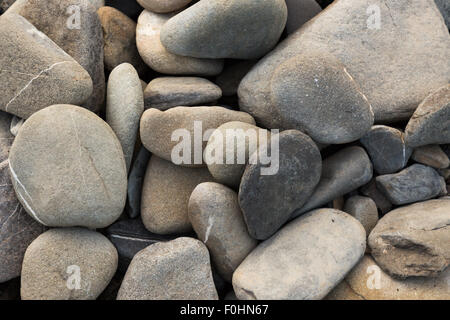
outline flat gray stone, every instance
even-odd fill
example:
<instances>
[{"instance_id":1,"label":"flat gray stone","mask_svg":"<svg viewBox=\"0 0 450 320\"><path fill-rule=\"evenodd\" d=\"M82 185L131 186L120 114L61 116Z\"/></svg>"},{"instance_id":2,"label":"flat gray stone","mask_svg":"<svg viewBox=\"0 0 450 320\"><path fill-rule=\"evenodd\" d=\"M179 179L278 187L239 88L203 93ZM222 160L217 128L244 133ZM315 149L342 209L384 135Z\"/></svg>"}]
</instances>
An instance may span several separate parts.
<instances>
[{"instance_id":1,"label":"flat gray stone","mask_svg":"<svg viewBox=\"0 0 450 320\"><path fill-rule=\"evenodd\" d=\"M396 174L384 175L376 177L377 188L388 198L390 202L396 205L402 205L434 198L440 195L446 194L446 188L444 178L440 176L436 170L427 166L419 164L415 164Z\"/></svg>"},{"instance_id":2,"label":"flat gray stone","mask_svg":"<svg viewBox=\"0 0 450 320\"><path fill-rule=\"evenodd\" d=\"M233 274L233 287L237 297L242 300L246 299L257 300L315 300L324 298L344 277L363 256L366 245L366 235L364 229L358 221L344 212L332 209L319 209L311 212L291 222L272 237L259 245L244 261Z\"/></svg>"},{"instance_id":3,"label":"flat gray stone","mask_svg":"<svg viewBox=\"0 0 450 320\"><path fill-rule=\"evenodd\" d=\"M383 270L393 276L402 278L409 277L430 277L437 276L445 270L450 262L450 199L442 199L422 202L399 208L390 212L381 219L371 233L368 239L368 243L371 249L372 255Z\"/></svg>"},{"instance_id":4,"label":"flat gray stone","mask_svg":"<svg viewBox=\"0 0 450 320\"><path fill-rule=\"evenodd\" d=\"M83 108L70 105L53 105L33 114L23 125L12 146L9 159L13 185L19 200L29 214L40 223L52 227L61 227L82 226L90 228L103 228L113 223L122 213L126 200L127 178L125 161L120 143L112 130L103 120L93 113Z\"/></svg>"},{"instance_id":5,"label":"flat gray stone","mask_svg":"<svg viewBox=\"0 0 450 320\"><path fill-rule=\"evenodd\" d=\"M183 237L166 243L159 243L149 246L135 255L128 269L119 291L117 298L119 300L218 300L217 292L212 278L209 253L205 245L196 239Z\"/></svg>"},{"instance_id":6,"label":"flat gray stone","mask_svg":"<svg viewBox=\"0 0 450 320\"><path fill-rule=\"evenodd\" d=\"M450 167L450 162L449 158L445 152L441 148L439 145L429 145L425 146L419 147L415 149L413 154L411 158L415 161L432 167L438 169L444 169Z\"/></svg>"},{"instance_id":7,"label":"flat gray stone","mask_svg":"<svg viewBox=\"0 0 450 320\"><path fill-rule=\"evenodd\" d=\"M286 25L287 33L292 34L304 24L310 20L322 11L320 5L314 0L286 0L286 3L288 11L288 16Z\"/></svg>"},{"instance_id":8,"label":"flat gray stone","mask_svg":"<svg viewBox=\"0 0 450 320\"><path fill-rule=\"evenodd\" d=\"M372 230L376 225L378 221L378 212L377 207L375 203L372 199L368 197L358 196L352 196L346 200L345 205L342 211L346 212L356 218L363 226L365 230L368 236Z\"/></svg>"},{"instance_id":9,"label":"flat gray stone","mask_svg":"<svg viewBox=\"0 0 450 320\"><path fill-rule=\"evenodd\" d=\"M128 179L127 196L127 211L131 219L139 216L141 211L141 199L143 183L145 174L149 160L152 154L142 145L132 165L129 175Z\"/></svg>"},{"instance_id":10,"label":"flat gray stone","mask_svg":"<svg viewBox=\"0 0 450 320\"><path fill-rule=\"evenodd\" d=\"M278 41L284 29L287 18L287 8L284 0L267 0L262 2L258 0L235 1L223 0L201 0L170 19L163 27L161 31L161 42L168 51L179 55L200 58L207 58L218 59L222 58L249 59L260 58L274 47Z\"/></svg>"}]
</instances>

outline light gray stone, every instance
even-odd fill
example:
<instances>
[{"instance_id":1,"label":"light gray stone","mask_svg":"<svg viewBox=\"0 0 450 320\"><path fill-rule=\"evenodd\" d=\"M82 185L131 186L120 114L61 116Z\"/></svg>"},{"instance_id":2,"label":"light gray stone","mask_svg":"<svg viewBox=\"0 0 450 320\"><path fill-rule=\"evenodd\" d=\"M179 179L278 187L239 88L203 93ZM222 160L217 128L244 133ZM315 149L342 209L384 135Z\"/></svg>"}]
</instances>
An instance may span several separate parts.
<instances>
[{"instance_id":1,"label":"light gray stone","mask_svg":"<svg viewBox=\"0 0 450 320\"><path fill-rule=\"evenodd\" d=\"M175 11L181 9L189 4L192 0L137 0L138 3L144 8L150 11L158 13L166 13Z\"/></svg>"},{"instance_id":2,"label":"light gray stone","mask_svg":"<svg viewBox=\"0 0 450 320\"><path fill-rule=\"evenodd\" d=\"M343 211L351 215L357 219L363 226L365 230L368 236L372 230L378 222L378 212L377 207L375 203L372 199L368 197L357 196L353 196L346 200Z\"/></svg>"}]
</instances>

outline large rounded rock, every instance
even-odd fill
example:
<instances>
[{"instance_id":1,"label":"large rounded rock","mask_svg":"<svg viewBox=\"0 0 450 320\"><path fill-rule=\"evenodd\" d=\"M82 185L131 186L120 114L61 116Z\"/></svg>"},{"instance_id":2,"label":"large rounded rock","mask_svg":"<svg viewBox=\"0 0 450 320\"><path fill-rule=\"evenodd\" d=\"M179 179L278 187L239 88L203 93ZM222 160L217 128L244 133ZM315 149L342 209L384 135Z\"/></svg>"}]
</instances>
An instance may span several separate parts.
<instances>
[{"instance_id":1,"label":"large rounded rock","mask_svg":"<svg viewBox=\"0 0 450 320\"><path fill-rule=\"evenodd\" d=\"M309 199L320 179L322 164L320 152L314 142L306 135L298 131L290 130L271 137L270 144L261 146L250 158L242 178L239 190L239 201L250 235L257 239L264 240L273 235L289 218L295 209L301 207ZM270 163L261 157L271 154Z\"/></svg>"},{"instance_id":2,"label":"large rounded rock","mask_svg":"<svg viewBox=\"0 0 450 320\"><path fill-rule=\"evenodd\" d=\"M127 182L125 161L120 143L111 129L102 119L86 109L70 105L53 105L36 113L26 121L16 138L10 152L10 170L15 191L26 211L35 219L45 225L55 227L84 226L91 228L100 228L108 226L120 216L125 205Z\"/></svg>"},{"instance_id":3,"label":"large rounded rock","mask_svg":"<svg viewBox=\"0 0 450 320\"><path fill-rule=\"evenodd\" d=\"M250 59L259 58L271 50L276 44L285 26L287 18L287 8L284 0L267 0L263 1L255 0L202 0L173 17L164 25L161 31L161 42L168 51L179 55L200 58L221 58Z\"/></svg>"},{"instance_id":4,"label":"large rounded rock","mask_svg":"<svg viewBox=\"0 0 450 320\"><path fill-rule=\"evenodd\" d=\"M137 1L141 6L150 11L158 13L166 13L175 11L181 9L190 3L193 0L137 0Z\"/></svg>"},{"instance_id":5,"label":"large rounded rock","mask_svg":"<svg viewBox=\"0 0 450 320\"><path fill-rule=\"evenodd\" d=\"M238 121L255 124L254 119L246 113L237 111L230 110L220 107L176 107L163 112L152 108L145 111L141 119L140 126L140 134L143 145L155 155L179 165L190 166L204 166L203 159L203 151L205 148L211 131L223 124L232 121Z\"/></svg>"},{"instance_id":6,"label":"large rounded rock","mask_svg":"<svg viewBox=\"0 0 450 320\"><path fill-rule=\"evenodd\" d=\"M358 221L346 213L332 209L320 209L307 214L291 222L272 237L259 245L244 261L233 274L233 285L236 295L239 299L272 300L291 299L300 300L309 299L313 300L325 297L344 277L363 256L366 245L366 235L364 229Z\"/></svg>"},{"instance_id":7,"label":"large rounded rock","mask_svg":"<svg viewBox=\"0 0 450 320\"><path fill-rule=\"evenodd\" d=\"M189 198L192 192L198 184L209 181L214 181L206 168L190 168L178 166L156 156L152 156L147 168L142 191L141 208L141 216L144 224L148 230L157 234L167 234L187 232L192 230L191 224L188 217L188 208Z\"/></svg>"},{"instance_id":8,"label":"large rounded rock","mask_svg":"<svg viewBox=\"0 0 450 320\"><path fill-rule=\"evenodd\" d=\"M230 282L234 271L251 251L256 247L257 241L251 238L249 234L240 209L236 192L220 184L211 182L199 184L193 191L189 201L189 219L199 239L203 241L210 251L211 256L214 263L222 277Z\"/></svg>"},{"instance_id":9,"label":"large rounded rock","mask_svg":"<svg viewBox=\"0 0 450 320\"><path fill-rule=\"evenodd\" d=\"M118 258L117 251L108 239L99 233L80 228L72 228L62 229L56 228L46 232L33 241L25 253L21 276L21 299L26 300L95 300L107 286L117 269Z\"/></svg>"},{"instance_id":10,"label":"large rounded rock","mask_svg":"<svg viewBox=\"0 0 450 320\"><path fill-rule=\"evenodd\" d=\"M136 41L138 50L144 62L154 70L161 73L173 75L202 75L206 76L217 75L222 71L223 65L223 60L200 59L172 54L165 49L160 40L160 34L162 26L175 14L159 14L144 10L139 17L137 24L136 35Z\"/></svg>"},{"instance_id":11,"label":"large rounded rock","mask_svg":"<svg viewBox=\"0 0 450 320\"><path fill-rule=\"evenodd\" d=\"M137 254L133 259L128 269L119 291L117 298L119 300L217 300L218 296L212 277L209 254L207 248L198 240L191 238L180 238L166 243L159 243L151 245Z\"/></svg>"},{"instance_id":12,"label":"large rounded rock","mask_svg":"<svg viewBox=\"0 0 450 320\"><path fill-rule=\"evenodd\" d=\"M368 239L368 243L371 249L372 255L383 270L394 276L402 278L414 276L436 276L447 268L450 262L450 199L441 199L423 202L399 208L390 212L381 219L371 233Z\"/></svg>"}]
</instances>

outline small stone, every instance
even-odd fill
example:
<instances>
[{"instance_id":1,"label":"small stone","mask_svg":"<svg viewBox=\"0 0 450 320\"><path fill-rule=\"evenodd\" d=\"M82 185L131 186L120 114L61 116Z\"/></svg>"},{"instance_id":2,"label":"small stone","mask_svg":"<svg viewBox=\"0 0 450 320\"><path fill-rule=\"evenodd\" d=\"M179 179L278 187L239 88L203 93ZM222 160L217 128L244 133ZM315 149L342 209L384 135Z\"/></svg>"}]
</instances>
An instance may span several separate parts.
<instances>
[{"instance_id":1,"label":"small stone","mask_svg":"<svg viewBox=\"0 0 450 320\"><path fill-rule=\"evenodd\" d=\"M102 25L104 40L104 58L105 68L110 71L122 63L130 63L137 71L141 75L148 69L140 56L136 44L136 23L117 9L110 7L102 7L97 11Z\"/></svg>"},{"instance_id":2,"label":"small stone","mask_svg":"<svg viewBox=\"0 0 450 320\"><path fill-rule=\"evenodd\" d=\"M402 205L430 199L441 195L446 189L444 179L439 175L437 171L430 167L419 164L415 164L396 174L384 175L376 177L377 188L388 198L390 202L396 205Z\"/></svg>"},{"instance_id":3,"label":"small stone","mask_svg":"<svg viewBox=\"0 0 450 320\"><path fill-rule=\"evenodd\" d=\"M135 255L128 269L116 299L121 300L218 300L217 292L212 278L209 253L206 246L196 239L190 238L179 238L170 242L153 244Z\"/></svg>"},{"instance_id":4,"label":"small stone","mask_svg":"<svg viewBox=\"0 0 450 320\"><path fill-rule=\"evenodd\" d=\"M195 75L210 76L217 75L223 70L223 60L204 59L200 59L172 54L164 48L160 40L160 33L162 27L175 13L165 14L159 14L144 10L139 17L137 24L136 35L136 42L138 50L144 62L154 70L163 74L178 75Z\"/></svg>"},{"instance_id":5,"label":"small stone","mask_svg":"<svg viewBox=\"0 0 450 320\"><path fill-rule=\"evenodd\" d=\"M287 18L287 8L284 0L266 0L262 2L258 0L235 1L221 0L202 0L172 17L161 29L161 42L168 51L179 55L200 58L206 58L219 59L223 58L246 59L260 58L272 49L278 41L284 29Z\"/></svg>"},{"instance_id":6,"label":"small stone","mask_svg":"<svg viewBox=\"0 0 450 320\"><path fill-rule=\"evenodd\" d=\"M192 0L137 0L138 3L147 10L157 13L167 13L179 10L188 5Z\"/></svg>"},{"instance_id":7,"label":"small stone","mask_svg":"<svg viewBox=\"0 0 450 320\"><path fill-rule=\"evenodd\" d=\"M288 11L288 16L286 25L287 33L292 34L304 24L310 20L322 11L320 5L314 0L286 0L286 3Z\"/></svg>"},{"instance_id":8,"label":"small stone","mask_svg":"<svg viewBox=\"0 0 450 320\"><path fill-rule=\"evenodd\" d=\"M344 212L332 209L319 209L311 212L289 223L271 238L263 242L254 250L250 254L238 268L233 275L233 287L237 297L242 300L282 300L286 299L297 300L313 300L322 299L335 287L363 256L366 245L366 235L363 227L357 220Z\"/></svg>"},{"instance_id":9,"label":"small stone","mask_svg":"<svg viewBox=\"0 0 450 320\"><path fill-rule=\"evenodd\" d=\"M132 65L127 62L116 67L109 76L107 92L106 121L111 127L121 143L126 162L127 172L130 168L139 127L140 119L144 110L144 100L141 83L137 72Z\"/></svg>"},{"instance_id":10,"label":"small stone","mask_svg":"<svg viewBox=\"0 0 450 320\"><path fill-rule=\"evenodd\" d=\"M232 121L239 121L251 124L255 124L254 119L246 113L237 111L230 110L220 107L180 107L172 108L164 112L153 108L146 110L141 118L140 129L140 135L143 145L151 152L159 157L179 165L190 166L206 166L203 162L203 152L206 147L207 139L203 139L208 130L217 128L223 124ZM183 149L190 149L191 150L183 152ZM175 133L175 142L172 138ZM201 139L206 140L201 143ZM196 147L197 142L200 146Z\"/></svg>"},{"instance_id":11,"label":"small stone","mask_svg":"<svg viewBox=\"0 0 450 320\"><path fill-rule=\"evenodd\" d=\"M213 181L212 177L206 168L188 168L175 165L170 162L153 155L148 165L144 180L142 192L141 209L141 214L142 220L146 228L150 231L157 234L168 234L188 232L193 230L188 215L188 206L190 195L197 185L203 182Z\"/></svg>"},{"instance_id":12,"label":"small stone","mask_svg":"<svg viewBox=\"0 0 450 320\"><path fill-rule=\"evenodd\" d=\"M143 183L145 174L151 155L151 153L144 147L142 145L139 151L131 168L128 180L127 194L128 212L130 218L135 218L139 216L141 211L141 202Z\"/></svg>"},{"instance_id":13,"label":"small stone","mask_svg":"<svg viewBox=\"0 0 450 320\"><path fill-rule=\"evenodd\" d=\"M324 205L333 200L352 191L369 182L372 178L373 174L372 165L368 156L364 149L360 147L353 146L345 148L324 160L322 166L322 175L319 183L315 189L314 193L310 196L308 202L293 213L292 219L306 212Z\"/></svg>"},{"instance_id":14,"label":"small stone","mask_svg":"<svg viewBox=\"0 0 450 320\"><path fill-rule=\"evenodd\" d=\"M21 16L14 14L5 14L0 17L0 64L3 68L0 72L0 109L22 118L27 118L37 111L55 103L68 103L79 104L85 102L92 93L92 81L88 73L72 58L47 37Z\"/></svg>"},{"instance_id":15,"label":"small stone","mask_svg":"<svg viewBox=\"0 0 450 320\"><path fill-rule=\"evenodd\" d=\"M193 77L161 77L153 80L149 83L144 92L145 102L145 108L155 108L163 111L175 106L192 106L215 102L221 98L222 94L221 90L218 86L206 79Z\"/></svg>"},{"instance_id":16,"label":"small stone","mask_svg":"<svg viewBox=\"0 0 450 320\"><path fill-rule=\"evenodd\" d=\"M103 228L113 223L121 214L125 205L127 182L125 161L120 143L111 129L103 120L93 113L83 108L70 105L54 105L35 113L25 122L14 141L10 154L10 170L16 195L27 212L36 220L42 224L53 227L84 226L90 228Z\"/></svg>"},{"instance_id":17,"label":"small stone","mask_svg":"<svg viewBox=\"0 0 450 320\"><path fill-rule=\"evenodd\" d=\"M320 152L315 144L307 135L295 130L289 130L276 135L272 135L270 145L263 145L251 156L242 178L239 190L239 203L250 234L254 239L264 240L273 235L282 225L288 221L292 213L296 208L300 208L309 199L321 177L322 164ZM263 164L261 156L271 154L276 144L279 150L276 159L271 158L271 164Z\"/></svg>"},{"instance_id":18,"label":"small stone","mask_svg":"<svg viewBox=\"0 0 450 320\"><path fill-rule=\"evenodd\" d=\"M426 146L419 147L414 150L414 152L411 158L415 161L432 167L438 169L444 169L450 167L450 162L449 158L439 145L428 145Z\"/></svg>"},{"instance_id":19,"label":"small stone","mask_svg":"<svg viewBox=\"0 0 450 320\"><path fill-rule=\"evenodd\" d=\"M450 143L450 84L443 87L429 95L419 106L408 123L405 130L405 136L406 144L411 147L415 147L432 144L446 144Z\"/></svg>"},{"instance_id":20,"label":"small stone","mask_svg":"<svg viewBox=\"0 0 450 320\"><path fill-rule=\"evenodd\" d=\"M213 262L221 276L226 280L231 282L233 273L245 258L257 245L257 241L251 238L247 230L238 201L238 195L232 190L220 184L211 182L207 182L198 185L193 191L190 197L189 204L189 219L199 239L204 242L210 251Z\"/></svg>"},{"instance_id":21,"label":"small stone","mask_svg":"<svg viewBox=\"0 0 450 320\"><path fill-rule=\"evenodd\" d=\"M216 77L215 82L221 89L224 97L232 96L237 94L238 88L241 81L256 63L256 60L246 60L244 61L239 61L234 64L226 66L221 74Z\"/></svg>"},{"instance_id":22,"label":"small stone","mask_svg":"<svg viewBox=\"0 0 450 320\"><path fill-rule=\"evenodd\" d=\"M371 198L367 197L358 196L353 196L346 200L343 211L351 215L357 219L363 226L365 230L368 236L372 230L376 225L378 221L378 212L377 207L375 203Z\"/></svg>"},{"instance_id":23,"label":"small stone","mask_svg":"<svg viewBox=\"0 0 450 320\"><path fill-rule=\"evenodd\" d=\"M450 300L450 292L448 289L448 284L450 280L450 268L437 277L425 278L411 278L400 280L393 278L388 274L383 271L369 255L365 255L363 259L352 270L346 277L326 298L328 300Z\"/></svg>"},{"instance_id":24,"label":"small stone","mask_svg":"<svg viewBox=\"0 0 450 320\"><path fill-rule=\"evenodd\" d=\"M377 189L376 183L376 179L374 177L369 183L360 188L361 193L366 196L370 198L376 203L377 207L381 212L383 214L385 214L390 211L392 207L392 203Z\"/></svg>"},{"instance_id":25,"label":"small stone","mask_svg":"<svg viewBox=\"0 0 450 320\"><path fill-rule=\"evenodd\" d=\"M44 233L34 240L26 250L21 273L21 300L95 300L107 286L117 269L118 258L117 251L108 239L100 233L81 228L55 228Z\"/></svg>"},{"instance_id":26,"label":"small stone","mask_svg":"<svg viewBox=\"0 0 450 320\"><path fill-rule=\"evenodd\" d=\"M25 120L16 116L13 116L12 120L11 118L10 131L13 136L17 136L18 133Z\"/></svg>"},{"instance_id":27,"label":"small stone","mask_svg":"<svg viewBox=\"0 0 450 320\"><path fill-rule=\"evenodd\" d=\"M372 161L375 171L379 174L388 174L397 172L404 168L408 162L413 150L409 147L405 145L404 133L397 129L382 125L377 125L372 127L368 133L360 139L361 142L367 151Z\"/></svg>"},{"instance_id":28,"label":"small stone","mask_svg":"<svg viewBox=\"0 0 450 320\"><path fill-rule=\"evenodd\" d=\"M402 278L409 277L424 277L437 276L446 269L450 262L450 199L445 199L427 201L399 208L390 212L381 219L371 233L368 239L368 243L372 251L372 255L383 270L393 276Z\"/></svg>"}]
</instances>

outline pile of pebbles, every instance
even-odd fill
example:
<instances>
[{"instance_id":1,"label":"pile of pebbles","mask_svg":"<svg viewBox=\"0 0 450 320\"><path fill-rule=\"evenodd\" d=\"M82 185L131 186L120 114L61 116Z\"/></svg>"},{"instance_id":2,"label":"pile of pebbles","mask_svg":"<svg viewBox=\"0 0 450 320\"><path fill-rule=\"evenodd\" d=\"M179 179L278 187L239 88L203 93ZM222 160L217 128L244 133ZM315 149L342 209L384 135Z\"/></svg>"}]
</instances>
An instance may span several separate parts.
<instances>
[{"instance_id":1,"label":"pile of pebbles","mask_svg":"<svg viewBox=\"0 0 450 320\"><path fill-rule=\"evenodd\" d=\"M0 247L0 299L114 299L127 300L168 299L338 299L450 299L450 65L449 2L445 0L199 0L115 0L0 0ZM227 136L229 132L257 132L256 141L245 135Z\"/></svg>"}]
</instances>

